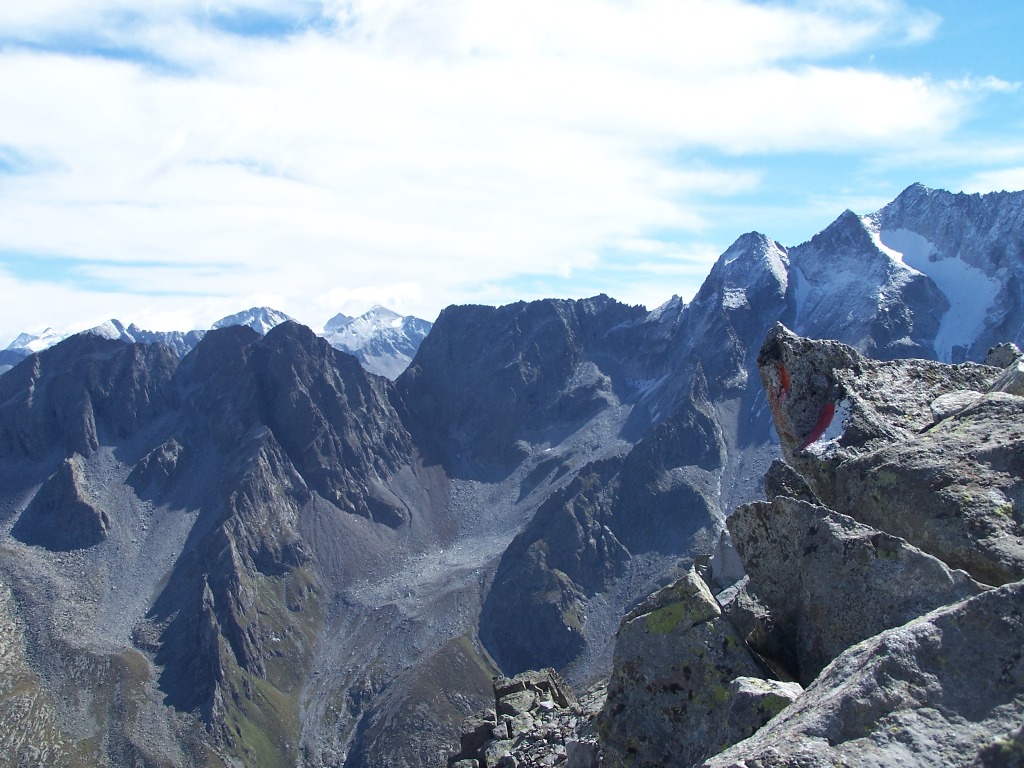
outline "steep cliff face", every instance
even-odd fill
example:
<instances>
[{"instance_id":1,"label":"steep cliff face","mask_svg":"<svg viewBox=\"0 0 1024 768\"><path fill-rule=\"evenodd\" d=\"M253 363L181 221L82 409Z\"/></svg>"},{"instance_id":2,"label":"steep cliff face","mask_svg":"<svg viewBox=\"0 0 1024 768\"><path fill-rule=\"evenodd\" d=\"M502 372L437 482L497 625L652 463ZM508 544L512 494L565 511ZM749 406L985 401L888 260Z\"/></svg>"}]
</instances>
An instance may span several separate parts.
<instances>
[{"instance_id":1,"label":"steep cliff face","mask_svg":"<svg viewBox=\"0 0 1024 768\"><path fill-rule=\"evenodd\" d=\"M384 552L375 538L339 540L337 531L326 541L318 541L313 531L339 527L331 518L350 515L366 521L370 528L409 529L415 509L419 531L429 533L433 513L422 497L405 497L393 488L396 476L412 471L415 450L391 399L396 397L389 381L367 375L355 359L334 349L303 326L285 322L262 336L239 326L211 332L181 365L175 379L184 406L170 437L146 458L157 466L173 455L177 486L206 486L195 527L167 585L139 629L154 638L155 660L162 670L160 681L171 705L202 712L208 728L246 760L292 763L298 758L303 686L330 625L325 621L327 589L338 590ZM266 735L266 743L251 741L252 732ZM221 467L209 483L210 464Z\"/></svg>"},{"instance_id":2,"label":"steep cliff face","mask_svg":"<svg viewBox=\"0 0 1024 768\"><path fill-rule=\"evenodd\" d=\"M929 277L949 303L932 342L932 347L939 359L947 362L982 361L988 349L1003 341L1021 342L1024 290L1024 207L1020 192L966 195L931 189L918 184L910 187L892 202L865 220L884 248L902 263Z\"/></svg>"},{"instance_id":3,"label":"steep cliff face","mask_svg":"<svg viewBox=\"0 0 1024 768\"><path fill-rule=\"evenodd\" d=\"M610 353L616 328L641 320L647 313L602 296L580 301L548 300L494 308L478 306L450 307L440 315L409 369L398 380L397 385L411 413L414 432L456 476L475 478L482 476L504 477L529 454L520 441L557 442L602 411L624 398L626 370Z\"/></svg>"},{"instance_id":4,"label":"steep cliff face","mask_svg":"<svg viewBox=\"0 0 1024 768\"><path fill-rule=\"evenodd\" d=\"M79 335L67 340L45 354L31 356L0 378L0 459L6 462L35 462L52 457L55 451L62 459L76 453L88 457L98 448L100 441L117 443L131 437L173 409L176 401L171 379L178 363L176 356L160 345L126 344L89 335Z\"/></svg>"},{"instance_id":5,"label":"steep cliff face","mask_svg":"<svg viewBox=\"0 0 1024 768\"><path fill-rule=\"evenodd\" d=\"M649 432L626 456L595 462L582 469L571 483L548 497L530 523L505 550L480 618L481 639L503 669L512 674L545 666L573 669L573 677L585 680L599 673L607 662L607 624L591 621L590 601L616 591L616 605L634 602L651 588L651 578L665 578L675 554L706 545L719 527L717 488L724 461L724 443L709 404L696 398ZM660 563L645 580L639 573L653 562Z\"/></svg>"}]
</instances>

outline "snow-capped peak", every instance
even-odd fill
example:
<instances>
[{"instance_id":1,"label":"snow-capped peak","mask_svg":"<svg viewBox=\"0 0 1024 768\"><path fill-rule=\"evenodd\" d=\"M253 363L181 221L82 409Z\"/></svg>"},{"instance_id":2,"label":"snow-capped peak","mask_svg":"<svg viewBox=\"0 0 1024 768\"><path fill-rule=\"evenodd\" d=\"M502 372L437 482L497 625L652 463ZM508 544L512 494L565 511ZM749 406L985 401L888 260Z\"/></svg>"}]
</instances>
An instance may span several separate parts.
<instances>
[{"instance_id":1,"label":"snow-capped peak","mask_svg":"<svg viewBox=\"0 0 1024 768\"><path fill-rule=\"evenodd\" d=\"M119 320L112 319L85 331L83 333L113 340L126 340L126 328Z\"/></svg>"},{"instance_id":2,"label":"snow-capped peak","mask_svg":"<svg viewBox=\"0 0 1024 768\"><path fill-rule=\"evenodd\" d=\"M255 307L223 318L212 325L210 330L241 325L251 328L261 335L265 335L269 330L282 323L293 320L294 319L280 311L267 307Z\"/></svg>"},{"instance_id":3,"label":"snow-capped peak","mask_svg":"<svg viewBox=\"0 0 1024 768\"><path fill-rule=\"evenodd\" d=\"M20 334L14 341L10 343L6 349L14 351L23 351L29 354L41 351L57 343L67 337L68 334L56 332L52 327L48 327L39 334L25 333Z\"/></svg>"},{"instance_id":4,"label":"snow-capped peak","mask_svg":"<svg viewBox=\"0 0 1024 768\"><path fill-rule=\"evenodd\" d=\"M406 368L431 327L431 323L412 316L403 316L383 306L377 305L360 316L343 320L344 315L337 315L326 324L322 336L335 348L355 355L368 370L394 379Z\"/></svg>"}]
</instances>

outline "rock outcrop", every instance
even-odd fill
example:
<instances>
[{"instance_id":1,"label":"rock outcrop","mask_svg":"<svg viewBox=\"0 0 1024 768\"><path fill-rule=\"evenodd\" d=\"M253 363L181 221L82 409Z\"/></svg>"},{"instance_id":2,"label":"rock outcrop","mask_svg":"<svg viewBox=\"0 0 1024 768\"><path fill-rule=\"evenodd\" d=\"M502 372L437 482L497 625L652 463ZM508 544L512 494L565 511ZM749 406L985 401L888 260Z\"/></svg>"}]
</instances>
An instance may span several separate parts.
<instances>
[{"instance_id":1,"label":"rock outcrop","mask_svg":"<svg viewBox=\"0 0 1024 768\"><path fill-rule=\"evenodd\" d=\"M939 560L918 550L902 539L861 524L829 509L778 495L772 503L758 502L741 507L726 521L748 575L770 607L775 629L785 638L781 644L788 657L775 659L807 686L831 660L848 647L886 629L906 623L932 609L978 593L984 589L963 572L950 569ZM772 649L758 648L759 652L769 655Z\"/></svg>"},{"instance_id":2,"label":"rock outcrop","mask_svg":"<svg viewBox=\"0 0 1024 768\"><path fill-rule=\"evenodd\" d=\"M1001 373L997 368L967 363L954 366L917 360L875 362L836 342L813 341L798 337L779 325L769 335L757 361L773 412L784 457L806 480L815 497L829 507L876 528L898 535L982 582L995 585L1024 578L1024 514L1020 485L1024 470L1024 399L992 389Z\"/></svg>"},{"instance_id":3,"label":"rock outcrop","mask_svg":"<svg viewBox=\"0 0 1024 768\"><path fill-rule=\"evenodd\" d=\"M111 521L106 511L99 506L88 490L82 467L81 457L76 454L64 462L54 475L44 482L12 530L12 534L25 543L42 546L55 551L65 551L90 547L104 540L109 532Z\"/></svg>"},{"instance_id":4,"label":"rock outcrop","mask_svg":"<svg viewBox=\"0 0 1024 768\"><path fill-rule=\"evenodd\" d=\"M735 680L761 677L765 674L730 622L722 618L721 610L702 579L692 569L683 579L649 597L625 618L616 639L614 667L599 725L608 765L660 766L693 764L748 736L768 720L756 721L762 697L752 695L757 685L745 686ZM779 693L765 688L765 696ZM771 711L770 703L762 712Z\"/></svg>"}]
</instances>

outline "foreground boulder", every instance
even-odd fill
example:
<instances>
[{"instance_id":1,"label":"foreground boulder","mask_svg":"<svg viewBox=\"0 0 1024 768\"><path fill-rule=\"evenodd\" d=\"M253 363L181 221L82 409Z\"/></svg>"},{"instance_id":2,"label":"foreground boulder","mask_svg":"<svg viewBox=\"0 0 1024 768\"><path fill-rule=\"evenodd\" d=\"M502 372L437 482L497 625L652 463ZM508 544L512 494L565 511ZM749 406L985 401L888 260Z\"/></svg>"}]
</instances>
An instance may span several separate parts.
<instances>
[{"instance_id":1,"label":"foreground boulder","mask_svg":"<svg viewBox=\"0 0 1024 768\"><path fill-rule=\"evenodd\" d=\"M939 609L904 626L888 630L847 650L828 666L799 699L755 735L703 764L707 768L797 768L899 765L908 768L940 766L1017 767L1024 765L1024 740L1020 724L1024 723L1024 582L1017 582Z\"/></svg>"},{"instance_id":2,"label":"foreground boulder","mask_svg":"<svg viewBox=\"0 0 1024 768\"><path fill-rule=\"evenodd\" d=\"M511 678L500 677L493 680L495 707L464 722L459 752L447 762L453 768L494 768L499 765L526 768L564 764L573 768L594 768L600 763L600 752L592 723L604 700L605 690L602 685L594 688L578 699L558 673L550 668L538 671L528 671Z\"/></svg>"},{"instance_id":3,"label":"foreground boulder","mask_svg":"<svg viewBox=\"0 0 1024 768\"><path fill-rule=\"evenodd\" d=\"M607 765L656 766L693 764L754 732L778 710L780 701L794 694L767 684L758 688L756 684L733 684L739 678L761 678L766 675L731 624L722 617L721 610L702 579L692 570L684 578L649 597L622 622L616 642L614 668L599 726Z\"/></svg>"},{"instance_id":4,"label":"foreground boulder","mask_svg":"<svg viewBox=\"0 0 1024 768\"><path fill-rule=\"evenodd\" d=\"M946 365L925 360L872 361L838 342L804 340L778 324L768 336L757 361L786 461L803 477L814 496L826 506L873 527L897 535L984 583L997 585L1024 578L1024 515L1020 491L1024 468L1024 397L990 389L1005 378L997 367L976 364ZM1007 370L1019 366L1015 358Z\"/></svg>"},{"instance_id":5,"label":"foreground boulder","mask_svg":"<svg viewBox=\"0 0 1024 768\"><path fill-rule=\"evenodd\" d=\"M979 593L984 588L962 571L950 570L945 564L894 536L863 525L848 517L819 506L779 495L773 502L757 502L739 507L726 523L748 574L769 606L775 628L786 638L780 645L788 657L779 660L803 684L809 684L826 665L849 646L892 627L899 626L933 609Z\"/></svg>"}]
</instances>

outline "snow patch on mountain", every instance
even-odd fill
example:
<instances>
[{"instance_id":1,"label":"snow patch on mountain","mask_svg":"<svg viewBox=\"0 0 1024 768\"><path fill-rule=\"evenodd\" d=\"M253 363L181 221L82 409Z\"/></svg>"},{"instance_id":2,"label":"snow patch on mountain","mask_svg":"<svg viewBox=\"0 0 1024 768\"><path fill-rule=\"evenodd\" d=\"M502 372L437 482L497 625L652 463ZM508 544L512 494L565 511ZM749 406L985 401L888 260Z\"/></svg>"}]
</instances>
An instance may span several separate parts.
<instances>
[{"instance_id":1,"label":"snow patch on mountain","mask_svg":"<svg viewBox=\"0 0 1024 768\"><path fill-rule=\"evenodd\" d=\"M364 314L340 324L336 324L328 339L331 345L351 351L365 347L376 335L387 329L400 329L404 318L397 313L380 305L376 305ZM325 326L325 339L329 328Z\"/></svg>"},{"instance_id":2,"label":"snow patch on mountain","mask_svg":"<svg viewBox=\"0 0 1024 768\"><path fill-rule=\"evenodd\" d=\"M985 322L1000 289L999 281L986 275L982 270L967 264L957 254L942 258L934 244L921 235L905 228L893 230L879 230L875 226L872 231L880 249L905 266L930 278L948 300L950 307L943 316L934 341L934 349L940 361L951 362L954 346L969 347L984 329Z\"/></svg>"},{"instance_id":3,"label":"snow patch on mountain","mask_svg":"<svg viewBox=\"0 0 1024 768\"><path fill-rule=\"evenodd\" d=\"M69 334L56 332L53 328L48 327L39 334L23 333L18 336L14 341L10 343L6 349L12 351L24 351L26 356L33 353L39 352L52 346L67 337Z\"/></svg>"}]
</instances>

